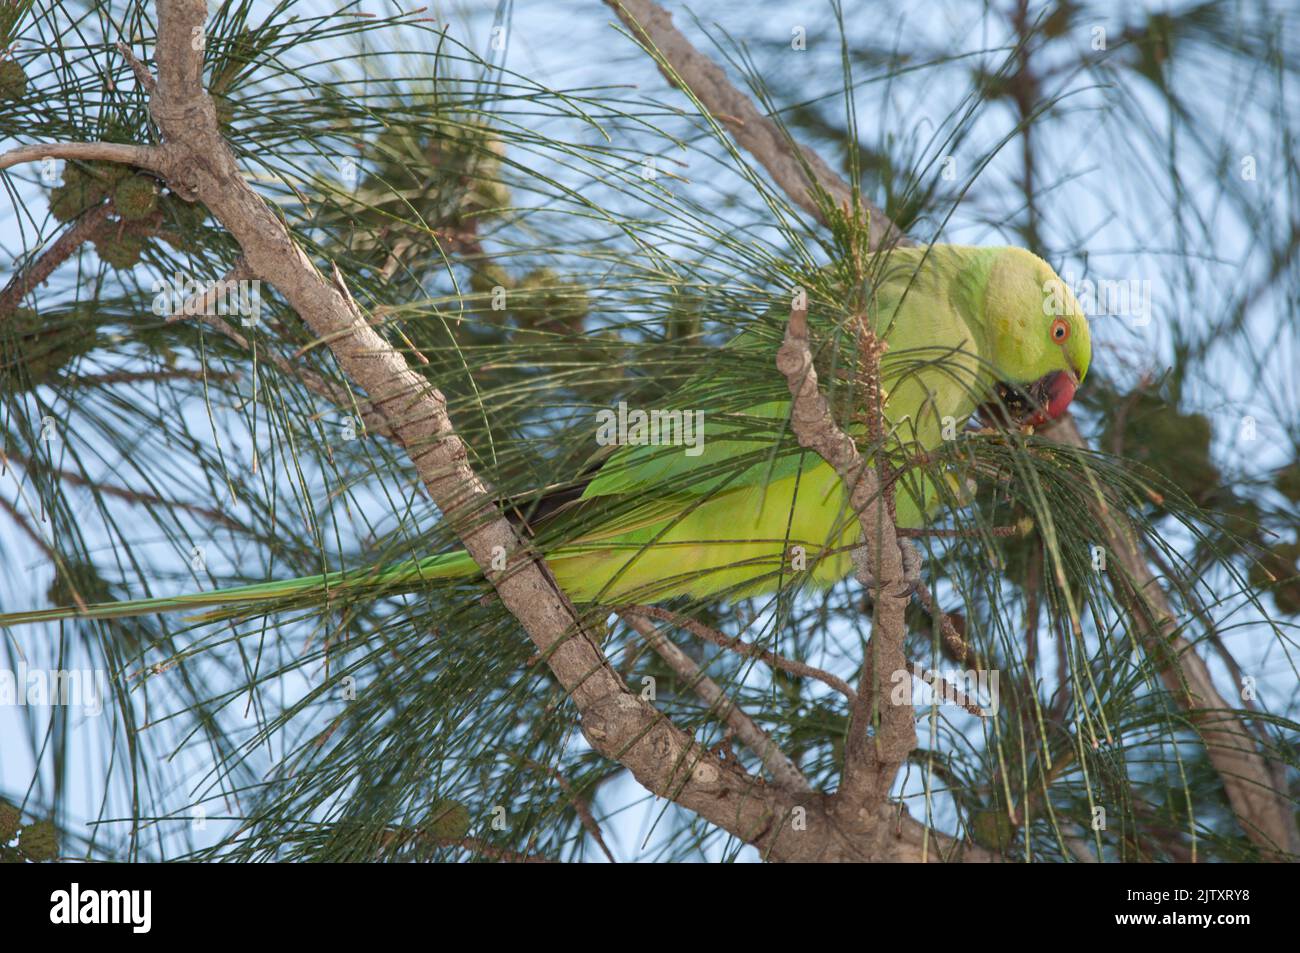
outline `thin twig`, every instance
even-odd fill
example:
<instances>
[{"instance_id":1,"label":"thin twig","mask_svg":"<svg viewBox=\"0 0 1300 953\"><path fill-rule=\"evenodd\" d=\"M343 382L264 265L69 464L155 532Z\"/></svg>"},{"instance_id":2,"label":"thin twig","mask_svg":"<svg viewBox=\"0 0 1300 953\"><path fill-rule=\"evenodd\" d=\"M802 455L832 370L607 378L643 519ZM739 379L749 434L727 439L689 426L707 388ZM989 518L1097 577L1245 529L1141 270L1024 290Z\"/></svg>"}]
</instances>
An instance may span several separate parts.
<instances>
[{"instance_id":1,"label":"thin twig","mask_svg":"<svg viewBox=\"0 0 1300 953\"><path fill-rule=\"evenodd\" d=\"M931 617L939 620L942 636L949 651L959 663L963 663L970 659L977 668L983 667L980 659L970 648L968 644L947 615L938 607L932 594L924 582L918 580L915 585L914 593L918 601Z\"/></svg>"},{"instance_id":2,"label":"thin twig","mask_svg":"<svg viewBox=\"0 0 1300 953\"><path fill-rule=\"evenodd\" d=\"M152 95L156 88L156 80L146 67L133 53L129 47L121 39L115 42L116 48L127 61L135 76L138 83L147 94Z\"/></svg>"},{"instance_id":3,"label":"thin twig","mask_svg":"<svg viewBox=\"0 0 1300 953\"><path fill-rule=\"evenodd\" d=\"M812 190L817 187L827 192L834 207L852 207L856 196L815 152L792 141L772 119L762 114L747 95L736 88L717 64L701 53L674 25L670 14L651 0L606 0L637 40L654 57L666 79L696 101L704 111L724 125L735 141L762 165L785 194L824 226L827 219ZM870 242L873 247L889 244L912 244L880 209L858 195L857 199L870 219Z\"/></svg>"},{"instance_id":4,"label":"thin twig","mask_svg":"<svg viewBox=\"0 0 1300 953\"><path fill-rule=\"evenodd\" d=\"M130 489L90 479L72 470L40 468L61 481L82 487L135 504L185 510L238 531L244 529L240 523L219 510L181 501L169 500L154 494ZM11 453L5 459L18 464L30 472L34 465L31 459L22 455Z\"/></svg>"},{"instance_id":5,"label":"thin twig","mask_svg":"<svg viewBox=\"0 0 1300 953\"><path fill-rule=\"evenodd\" d=\"M913 538L978 538L987 535L1004 538L1013 537L1019 533L1020 529L1015 526L998 526L985 529L974 530L947 528L911 528L899 527L896 531L900 537Z\"/></svg>"},{"instance_id":6,"label":"thin twig","mask_svg":"<svg viewBox=\"0 0 1300 953\"><path fill-rule=\"evenodd\" d=\"M579 796L569 781L558 768L552 766L547 769L557 782L561 788L569 798L580 821L584 828L595 841L610 863L617 863L616 859L604 840L600 826L591 810L588 799Z\"/></svg>"},{"instance_id":7,"label":"thin twig","mask_svg":"<svg viewBox=\"0 0 1300 953\"><path fill-rule=\"evenodd\" d=\"M0 496L0 507L7 511L16 524L28 535L45 554L57 571L65 563L62 557L31 524L27 516L5 497ZM73 584L70 588L74 604L82 611L86 611L86 601Z\"/></svg>"},{"instance_id":8,"label":"thin twig","mask_svg":"<svg viewBox=\"0 0 1300 953\"><path fill-rule=\"evenodd\" d=\"M810 792L813 788L796 766L771 738L706 674L647 618L632 609L619 612L620 617L639 634L692 689L735 733L738 738L763 762L777 784L790 791L802 793Z\"/></svg>"},{"instance_id":9,"label":"thin twig","mask_svg":"<svg viewBox=\"0 0 1300 953\"><path fill-rule=\"evenodd\" d=\"M22 513L17 507L4 496L0 496L0 507L7 511L16 524L42 551L51 561L58 561L58 555L48 542L31 524L26 514Z\"/></svg>"},{"instance_id":10,"label":"thin twig","mask_svg":"<svg viewBox=\"0 0 1300 953\"><path fill-rule=\"evenodd\" d=\"M78 218L27 267L17 270L0 294L0 319L4 319L15 310L30 291L45 282L55 269L75 253L85 242L94 239L115 211L111 200L87 211Z\"/></svg>"},{"instance_id":11,"label":"thin twig","mask_svg":"<svg viewBox=\"0 0 1300 953\"><path fill-rule=\"evenodd\" d=\"M988 714L977 701L970 699L967 695L937 672L931 671L920 665L909 660L907 664L908 671L917 678L933 686L937 685L942 687L944 699L950 698L955 701L971 714L980 717L988 717Z\"/></svg>"},{"instance_id":12,"label":"thin twig","mask_svg":"<svg viewBox=\"0 0 1300 953\"><path fill-rule=\"evenodd\" d=\"M807 677L820 681L846 697L851 702L856 700L857 692L846 682L837 676L799 661L788 659L776 653L745 641L738 636L729 636L684 615L656 606L635 605L623 607L636 613L673 624L725 650L762 661L771 667L799 677Z\"/></svg>"},{"instance_id":13,"label":"thin twig","mask_svg":"<svg viewBox=\"0 0 1300 953\"><path fill-rule=\"evenodd\" d=\"M237 371L226 372L210 371L203 368L181 368L162 371L117 371L91 375L73 375L66 378L68 384L85 387L94 387L136 383L152 383L182 380L199 381L209 380L223 382L236 382L242 379L242 374Z\"/></svg>"}]
</instances>

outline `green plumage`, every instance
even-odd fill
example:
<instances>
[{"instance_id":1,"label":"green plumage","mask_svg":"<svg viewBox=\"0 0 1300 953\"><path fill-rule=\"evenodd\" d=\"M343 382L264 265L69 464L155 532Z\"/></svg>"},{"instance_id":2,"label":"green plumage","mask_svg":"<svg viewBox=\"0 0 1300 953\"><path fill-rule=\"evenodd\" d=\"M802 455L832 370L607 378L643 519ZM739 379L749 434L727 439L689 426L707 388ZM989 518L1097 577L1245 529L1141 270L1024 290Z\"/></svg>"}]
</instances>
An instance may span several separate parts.
<instances>
[{"instance_id":1,"label":"green plumage","mask_svg":"<svg viewBox=\"0 0 1300 953\"><path fill-rule=\"evenodd\" d=\"M716 413L696 402L708 388L688 385L674 399L675 408L704 411L704 441L697 454L679 446L624 446L609 454L578 500L550 518L561 527L566 519L581 528L546 553L558 582L576 602L653 602L680 595L737 597L772 591L804 568L814 585L828 585L851 571L850 551L862 533L837 476L820 458L799 449L788 429L789 401L772 399L731 414ZM890 458L897 463L940 445L946 427L960 426L999 381L1022 387L1060 370L1081 381L1090 360L1089 329L1077 303L1047 264L1022 249L937 246L891 251L873 285L866 321L889 346L880 365ZM379 569L349 571L167 598L33 611L0 616L0 626L73 616L108 617L208 607L245 607L278 600L314 600L353 593L407 590L480 572L468 555L460 551ZM914 467L899 480L896 497L898 525L916 528L956 484L941 493L933 473ZM776 383L775 348L782 322L766 316L768 334L743 334L728 347L761 348ZM594 528L575 517L594 510L601 518ZM1068 323L1066 340L1055 339L1060 321ZM211 618L237 613L222 611L201 616Z\"/></svg>"}]
</instances>

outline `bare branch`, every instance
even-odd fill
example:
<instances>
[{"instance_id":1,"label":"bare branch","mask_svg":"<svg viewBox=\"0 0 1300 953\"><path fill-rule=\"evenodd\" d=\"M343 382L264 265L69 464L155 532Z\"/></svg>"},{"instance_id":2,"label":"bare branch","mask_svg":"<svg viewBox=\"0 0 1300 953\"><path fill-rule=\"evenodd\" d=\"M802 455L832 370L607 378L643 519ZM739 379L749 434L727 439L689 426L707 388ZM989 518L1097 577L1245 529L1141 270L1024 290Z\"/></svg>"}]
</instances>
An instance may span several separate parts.
<instances>
[{"instance_id":1,"label":"bare branch","mask_svg":"<svg viewBox=\"0 0 1300 953\"><path fill-rule=\"evenodd\" d=\"M15 523L42 551L51 562L57 562L59 557L57 553L48 542L31 524L26 515L14 504L4 497L0 495L0 505L11 517Z\"/></svg>"},{"instance_id":2,"label":"bare branch","mask_svg":"<svg viewBox=\"0 0 1300 953\"><path fill-rule=\"evenodd\" d=\"M236 382L242 379L242 375L239 371L225 372L211 371L205 368L176 368L160 371L114 371L100 374L86 375L73 375L66 378L68 383L75 386L93 388L122 384L145 383L156 383L176 380Z\"/></svg>"},{"instance_id":3,"label":"bare branch","mask_svg":"<svg viewBox=\"0 0 1300 953\"><path fill-rule=\"evenodd\" d=\"M224 275L201 292L197 293L187 300L172 314L165 319L165 323L174 323L188 316L199 314L208 314L225 286L255 277L244 258L240 255Z\"/></svg>"},{"instance_id":4,"label":"bare branch","mask_svg":"<svg viewBox=\"0 0 1300 953\"><path fill-rule=\"evenodd\" d=\"M977 668L983 668L982 663L978 656L973 654L962 634L958 632L952 621L937 605L928 587L922 581L915 584L915 594L922 607L934 618L938 618L941 634L950 653L960 662L966 662L969 657Z\"/></svg>"},{"instance_id":5,"label":"bare branch","mask_svg":"<svg viewBox=\"0 0 1300 953\"><path fill-rule=\"evenodd\" d=\"M564 792L568 796L583 827L593 839L610 863L618 862L606 844L600 826L590 808L589 799L580 796L574 789L572 785L560 770L553 766L549 767L530 762L537 767L550 773Z\"/></svg>"},{"instance_id":6,"label":"bare branch","mask_svg":"<svg viewBox=\"0 0 1300 953\"><path fill-rule=\"evenodd\" d=\"M90 489L101 494L144 506L159 506L171 509L180 509L220 524L237 531L244 529L242 524L219 510L182 501L166 499L155 494L130 489L89 478L77 472L64 469L53 469L46 467L39 461L12 452L6 456L0 454L8 462L17 463L29 471L44 471L63 482Z\"/></svg>"},{"instance_id":7,"label":"bare branch","mask_svg":"<svg viewBox=\"0 0 1300 953\"><path fill-rule=\"evenodd\" d=\"M151 95L156 90L156 80L146 67L133 53L127 44L118 39L115 44L116 48L127 61L141 87L146 93Z\"/></svg>"},{"instance_id":8,"label":"bare branch","mask_svg":"<svg viewBox=\"0 0 1300 953\"><path fill-rule=\"evenodd\" d=\"M959 689L936 672L931 671L913 662L907 661L907 669L912 675L921 680L942 689L945 698L950 698L970 713L978 717L988 717L986 713L976 700L972 699Z\"/></svg>"},{"instance_id":9,"label":"bare branch","mask_svg":"<svg viewBox=\"0 0 1300 953\"><path fill-rule=\"evenodd\" d=\"M91 161L104 161L125 164L148 170L165 177L170 165L170 157L167 151L160 147L98 142L68 142L25 145L0 154L0 170L29 162L40 161L46 158Z\"/></svg>"}]
</instances>

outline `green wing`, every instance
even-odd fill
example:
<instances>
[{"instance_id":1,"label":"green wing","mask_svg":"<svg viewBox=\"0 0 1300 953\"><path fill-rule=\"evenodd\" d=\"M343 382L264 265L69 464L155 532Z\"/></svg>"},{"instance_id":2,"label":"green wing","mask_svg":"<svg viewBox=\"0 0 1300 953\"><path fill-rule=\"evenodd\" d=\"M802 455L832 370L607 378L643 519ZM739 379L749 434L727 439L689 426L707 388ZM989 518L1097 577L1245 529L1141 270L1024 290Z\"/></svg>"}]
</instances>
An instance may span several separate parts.
<instances>
[{"instance_id":1,"label":"green wing","mask_svg":"<svg viewBox=\"0 0 1300 953\"><path fill-rule=\"evenodd\" d=\"M680 445L634 445L601 451L605 461L577 500L559 509L571 530L548 556L562 584L578 600L643 595L654 600L684 593L756 592L771 588L787 575L784 562L792 542L818 553L812 576L824 584L848 572L847 549L859 536L856 518L846 510L840 479L818 458L799 448L788 426L789 402L774 363L786 315L766 315L724 348L740 370L722 381L704 375L680 389L661 410L703 413L703 440L698 448ZM886 417L902 444L928 450L938 445L945 416L963 419L973 408L985 381L981 301L992 250L936 246L930 249L898 249L891 253L873 289L871 321L889 345L882 370ZM389 592L479 572L467 553L456 552L398 564L172 597L0 614L0 626L78 616L103 618L218 606L236 607L204 614L203 619L238 614L250 605L300 605L355 591ZM899 525L919 526L940 496L930 475L910 473L898 495ZM860 437L861 424L849 426Z\"/></svg>"},{"instance_id":2,"label":"green wing","mask_svg":"<svg viewBox=\"0 0 1300 953\"><path fill-rule=\"evenodd\" d=\"M895 249L886 261L874 292L874 323L889 345L882 369L886 416L900 442L931 450L942 441L945 416L960 425L992 383L984 364L987 347L979 321L979 308L992 254L988 249L947 246ZM798 445L788 427L789 399L776 398L749 405L734 413L715 413L706 405L719 389L705 378L685 384L667 403L673 410L703 411L703 451L693 455L679 446L625 446L607 455L601 468L582 493L581 500L651 494L655 501L637 513L634 523L660 509L671 510L692 499L724 491L735 491L789 479L815 463ZM771 314L758 319L760 327L735 337L722 351L745 356L746 371L772 381L772 393L786 390L775 368L775 352L784 330L784 315ZM855 437L864 434L861 422L848 427Z\"/></svg>"}]
</instances>

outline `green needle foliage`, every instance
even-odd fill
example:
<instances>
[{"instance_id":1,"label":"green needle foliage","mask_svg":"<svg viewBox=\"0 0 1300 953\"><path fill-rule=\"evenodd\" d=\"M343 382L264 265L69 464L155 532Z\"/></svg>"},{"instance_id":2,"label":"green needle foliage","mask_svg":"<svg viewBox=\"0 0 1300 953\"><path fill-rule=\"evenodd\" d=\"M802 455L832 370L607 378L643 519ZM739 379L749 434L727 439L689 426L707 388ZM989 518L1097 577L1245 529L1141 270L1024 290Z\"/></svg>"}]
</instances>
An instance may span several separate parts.
<instances>
[{"instance_id":1,"label":"green needle foliage","mask_svg":"<svg viewBox=\"0 0 1300 953\"><path fill-rule=\"evenodd\" d=\"M1175 74L1184 57L1257 67L1273 106L1294 95L1292 33L1200 5L1112 28L1110 58L1088 48L1100 7L1062 1L1010 18L1006 44L966 51L929 29L886 47L819 5L807 22L824 25L816 89L793 86L769 46L709 28L717 53L799 140L815 146L916 239L1021 245L1085 271L1094 222L1054 197L1082 170L1058 160L1075 108L1095 118L1094 163L1127 156L1099 207L1132 229L1130 252L1156 244L1122 207L1144 172L1183 225L1159 268L1167 355L1137 352L1133 334L1096 322L1097 356L1076 408L1097 450L1078 450L1041 437L966 430L924 465L960 484L920 547L928 586L970 649L957 655L936 614L911 610L908 656L929 670L997 672L1001 705L986 719L952 705L918 706L919 743L894 792L928 825L1020 860L1250 860L1260 855L1238 823L1181 696L1169 687L1123 564L1099 530L1099 513L1123 513L1172 603L1178 635L1211 660L1225 695L1295 791L1299 422L1293 401L1273 400L1254 305L1275 295L1286 324L1273 332L1295 356L1295 233L1259 223L1294 220L1225 178L1208 212L1184 178L1228 162L1220 129ZM707 414L730 414L789 393L773 361L795 286L807 291L826 395L867 450L851 373L854 319L889 256L865 251L865 222L840 214L833 229L818 228L709 120L666 87L655 94L627 85L621 67L654 68L629 42L593 83L562 87L479 54L466 31L405 12L374 16L226 0L208 21L206 81L241 167L319 268L335 265L383 338L442 393L475 470L526 515L542 489L578 486L595 452L596 413L617 404L664 408L686 384ZM0 858L433 861L438 860L753 859L745 844L645 790L585 744L570 700L483 579L285 603L201 621L171 616L23 627L0 636L0 665L106 671L102 716L56 706L11 708L0 717ZM389 563L458 547L400 446L363 423L365 401L275 289L262 285L260 322L167 316L156 281L220 279L240 252L215 219L142 171L108 163L66 163L58 179L31 165L7 170L3 237L17 273L37 266L50 241L111 201L107 224L18 300L0 306L0 537L3 610L163 595ZM156 142L145 96L112 42L154 38L151 5L64 2L1 6L0 142ZM791 572L771 598L673 602L667 608L779 656L856 683L872 614L855 580L817 592ZM848 704L831 686L672 630L668 634L795 762L817 789L834 790L843 762ZM763 768L680 676L610 611L595 612L609 661L677 725L758 773ZM1227 445L1241 415L1216 404L1208 372L1229 354L1258 378L1254 419L1272 455L1243 465ZM1207 288L1195 263L1221 253L1220 228L1247 228L1268 265L1258 287ZM626 508L668 504L686 488L668 479L651 494L536 528L541 550L581 535ZM899 113L889 91L908 83L962 90L939 129ZM1169 155L1151 116L1153 95L1190 159ZM690 478L726 481L765 458L757 451ZM1218 103L1240 95L1224 68L1203 82ZM786 421L738 419L737 425L791 442ZM599 10L581 12L602 46L618 41ZM1001 16L970 2L965 16ZM743 331L755 346L723 347Z\"/></svg>"}]
</instances>

